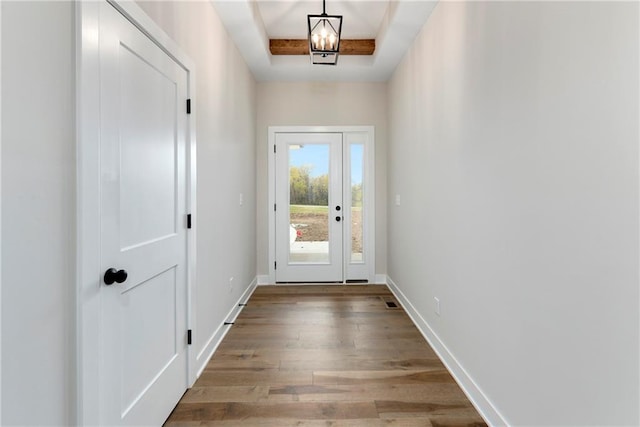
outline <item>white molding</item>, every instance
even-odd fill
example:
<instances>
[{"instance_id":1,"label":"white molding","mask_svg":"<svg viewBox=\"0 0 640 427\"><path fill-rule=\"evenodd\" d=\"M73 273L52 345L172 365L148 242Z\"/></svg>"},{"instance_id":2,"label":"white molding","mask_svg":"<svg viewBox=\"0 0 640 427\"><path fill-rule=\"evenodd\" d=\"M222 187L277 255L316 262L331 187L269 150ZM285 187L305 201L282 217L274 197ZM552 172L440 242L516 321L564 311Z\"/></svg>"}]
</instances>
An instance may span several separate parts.
<instances>
[{"instance_id":1,"label":"white molding","mask_svg":"<svg viewBox=\"0 0 640 427\"><path fill-rule=\"evenodd\" d=\"M0 333L0 424L2 424L2 386L1 388L2 380L2 336ZM0 100L2 99L1 70L2 69L1 38L2 30L1 32L2 25L1 6L0 8ZM2 269L1 262L2 256L1 249L2 245L1 230L1 223L0 225L0 303L2 300L2 280L1 282L2 273L1 275ZM1 176L1 165L2 139L1 137L2 133L2 120L1 101L0 104L0 178ZM1 321L2 316L1 303L0 304L0 331L2 330L2 326ZM2 207L1 196L0 199L0 216L1 218ZM1 177L0 179L0 189L1 187Z\"/></svg>"},{"instance_id":2,"label":"white molding","mask_svg":"<svg viewBox=\"0 0 640 427\"><path fill-rule=\"evenodd\" d=\"M258 279L255 277L242 295L230 310L224 320L209 338L203 348L198 352L197 361L198 365L196 379L200 376L218 347L230 329L228 325L224 325L225 322L234 322L244 307L244 306L239 305L248 301L258 285ZM195 380L190 384L190 388L193 384Z\"/></svg>"},{"instance_id":3,"label":"white molding","mask_svg":"<svg viewBox=\"0 0 640 427\"><path fill-rule=\"evenodd\" d=\"M275 147L277 130L270 126L268 129L268 144L267 148L268 158L268 180L267 184L268 188L268 202L267 206L268 216L268 266L269 270L268 279L268 283L275 283L275 265L274 265L276 253L275 232L275 225L276 217L273 207L275 203L275 182L276 178L275 169L275 156L273 155L271 147Z\"/></svg>"},{"instance_id":4,"label":"white molding","mask_svg":"<svg viewBox=\"0 0 640 427\"><path fill-rule=\"evenodd\" d=\"M101 310L100 289L100 181L98 175L100 169L99 142L100 105L99 54L99 27L100 7L106 1L113 6L179 64L187 72L189 96L195 104L195 64L169 36L132 0L104 0L102 2L92 1L77 1L76 6L76 86L77 178L76 273L76 314L75 318L76 342L76 391L75 425L98 425L100 420L101 396L99 387L101 339L100 314ZM187 165L187 206L195 213L196 199L196 151L195 116L194 111L188 118ZM193 220L193 228L187 235L187 327L193 325L195 316L193 312L196 252L195 233L196 224ZM195 353L187 347L189 371L188 380L195 376L194 368Z\"/></svg>"},{"instance_id":5,"label":"white molding","mask_svg":"<svg viewBox=\"0 0 640 427\"><path fill-rule=\"evenodd\" d=\"M269 133L320 133L335 133L358 132L367 132L373 129L375 127L370 125L362 126L349 126L347 125L343 126L337 125L339 126L269 126Z\"/></svg>"},{"instance_id":6,"label":"white molding","mask_svg":"<svg viewBox=\"0 0 640 427\"><path fill-rule=\"evenodd\" d=\"M391 278L387 276L387 285L390 290L395 296L420 332L437 354L443 363L476 409L484 419L489 426L506 426L510 425L472 378L426 321Z\"/></svg>"},{"instance_id":7,"label":"white molding","mask_svg":"<svg viewBox=\"0 0 640 427\"><path fill-rule=\"evenodd\" d=\"M367 164L365 169L369 171L371 177L364 177L368 184L367 201L367 207L370 212L370 219L367 226L368 240L367 251L371 259L367 266L369 273L367 280L371 282L377 279L375 275L375 186L375 126L269 126L267 142L268 164L268 202L267 206L268 216L268 261L269 271L267 283L274 284L276 280L274 264L276 259L275 224L276 219L273 207L275 203L276 188L275 177L275 160L272 147L276 144L276 133L336 133L365 132L369 135L368 146L368 154L365 160Z\"/></svg>"},{"instance_id":8,"label":"white molding","mask_svg":"<svg viewBox=\"0 0 640 427\"><path fill-rule=\"evenodd\" d=\"M94 175L99 163L99 12L100 3L96 2L76 2L76 62L77 86L76 90L77 162L76 180L77 184L77 230L76 234L77 244L76 265L77 271L76 296L76 345L77 375L76 384L77 392L76 425L98 425L100 420L99 366L100 356L100 321L97 315L101 309L99 294L99 208L100 204L99 185Z\"/></svg>"}]
</instances>

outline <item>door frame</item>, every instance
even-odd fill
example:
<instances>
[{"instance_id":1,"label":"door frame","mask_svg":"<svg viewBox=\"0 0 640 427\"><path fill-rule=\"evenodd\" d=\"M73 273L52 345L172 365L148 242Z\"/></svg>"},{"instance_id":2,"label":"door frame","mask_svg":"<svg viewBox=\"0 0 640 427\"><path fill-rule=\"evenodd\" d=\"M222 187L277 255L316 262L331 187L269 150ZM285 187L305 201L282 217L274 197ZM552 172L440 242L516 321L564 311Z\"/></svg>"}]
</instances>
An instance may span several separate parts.
<instances>
[{"instance_id":1,"label":"door frame","mask_svg":"<svg viewBox=\"0 0 640 427\"><path fill-rule=\"evenodd\" d=\"M129 0L102 0L101 2L81 1L76 3L76 116L77 149L76 154L76 254L75 331L75 353L72 358L76 361L74 392L76 425L98 425L101 418L100 372L101 336L100 320L101 304L100 291L102 281L100 267L100 123L99 37L100 7L105 1L110 4L157 45L186 71L188 96L195 105L195 64L184 52L137 4ZM196 138L195 115L193 109L187 119L186 158L186 205L188 212L196 212ZM192 330L195 322L193 308L195 299L196 249L196 236L197 224L195 217L191 229L187 233L186 266L187 276L187 328ZM187 346L187 382L191 387L197 376L194 350Z\"/></svg>"},{"instance_id":2,"label":"door frame","mask_svg":"<svg viewBox=\"0 0 640 427\"><path fill-rule=\"evenodd\" d=\"M368 219L365 224L364 235L366 236L364 249L368 259L366 266L368 283L375 283L375 142L375 126L268 126L268 133L267 145L268 161L268 256L269 274L268 279L270 284L276 284L275 264L276 258L276 216L273 207L276 202L276 188L275 157L273 153L273 147L275 146L277 133L343 133L343 154L348 134L353 133L365 133L367 137L364 162L365 166L365 181L367 185L365 189L365 209L369 212ZM346 250L343 250L343 263L348 254ZM347 166L343 165L343 172ZM345 240L342 247L346 247Z\"/></svg>"},{"instance_id":3,"label":"door frame","mask_svg":"<svg viewBox=\"0 0 640 427\"><path fill-rule=\"evenodd\" d=\"M2 84L1 71L2 67L1 38L2 30L1 32L2 25L2 21L1 6L0 8L0 99L2 99ZM0 104L0 189L1 187L1 170L2 136L2 116L1 101ZM0 332L0 385L2 384L2 336ZM0 243L0 301L2 300L2 279L1 281L2 273L2 264L1 260L2 258L1 254L2 252ZM2 387L0 386L0 423L2 419ZM0 331L2 331L2 312L1 308L2 304L0 303ZM2 238L1 225L0 223L0 242L2 242ZM0 196L0 215L2 211L2 202Z\"/></svg>"}]
</instances>

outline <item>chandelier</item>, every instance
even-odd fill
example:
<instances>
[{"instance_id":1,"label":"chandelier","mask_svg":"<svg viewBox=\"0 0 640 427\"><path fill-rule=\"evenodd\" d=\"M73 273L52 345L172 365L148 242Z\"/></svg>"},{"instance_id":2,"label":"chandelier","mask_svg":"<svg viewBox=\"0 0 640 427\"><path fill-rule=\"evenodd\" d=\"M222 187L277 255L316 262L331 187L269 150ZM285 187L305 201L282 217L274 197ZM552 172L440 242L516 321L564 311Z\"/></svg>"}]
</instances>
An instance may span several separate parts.
<instances>
[{"instance_id":1,"label":"chandelier","mask_svg":"<svg viewBox=\"0 0 640 427\"><path fill-rule=\"evenodd\" d=\"M341 29L342 25L342 16L336 15L329 15L326 13L325 0L323 0L323 13L320 15L308 15L308 32L309 50L312 64L327 65L337 65L339 53Z\"/></svg>"}]
</instances>

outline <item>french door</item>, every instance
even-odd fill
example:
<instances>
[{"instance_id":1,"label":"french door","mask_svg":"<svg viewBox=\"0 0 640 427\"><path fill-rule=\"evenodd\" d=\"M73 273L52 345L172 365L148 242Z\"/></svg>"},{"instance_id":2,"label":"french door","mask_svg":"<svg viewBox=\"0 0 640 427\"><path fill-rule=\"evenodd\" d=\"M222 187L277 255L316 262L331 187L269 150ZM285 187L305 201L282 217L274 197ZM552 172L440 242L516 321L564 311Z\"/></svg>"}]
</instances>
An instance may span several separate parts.
<instances>
[{"instance_id":1,"label":"french door","mask_svg":"<svg viewBox=\"0 0 640 427\"><path fill-rule=\"evenodd\" d=\"M371 230L372 220L365 202L371 203L373 196L369 185L365 183L365 178L371 178L365 159L368 148L366 142L367 132L279 132L274 135L275 196L274 200L275 220L275 281L281 283L303 282L308 283L322 282L367 281L372 279L369 268L373 263L372 254L365 250L370 237L366 230Z\"/></svg>"}]
</instances>

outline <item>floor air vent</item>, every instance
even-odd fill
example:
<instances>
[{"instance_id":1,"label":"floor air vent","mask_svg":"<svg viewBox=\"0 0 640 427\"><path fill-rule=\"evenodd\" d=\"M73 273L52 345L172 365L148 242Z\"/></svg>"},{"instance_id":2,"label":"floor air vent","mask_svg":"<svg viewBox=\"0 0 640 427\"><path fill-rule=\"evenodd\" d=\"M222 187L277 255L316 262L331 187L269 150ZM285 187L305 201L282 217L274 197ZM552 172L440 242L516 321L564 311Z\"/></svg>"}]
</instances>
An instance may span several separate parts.
<instances>
[{"instance_id":1,"label":"floor air vent","mask_svg":"<svg viewBox=\"0 0 640 427\"><path fill-rule=\"evenodd\" d=\"M400 305L394 297L386 297L380 296L381 300L384 302L386 310L387 309L393 310L397 310L402 309Z\"/></svg>"}]
</instances>

